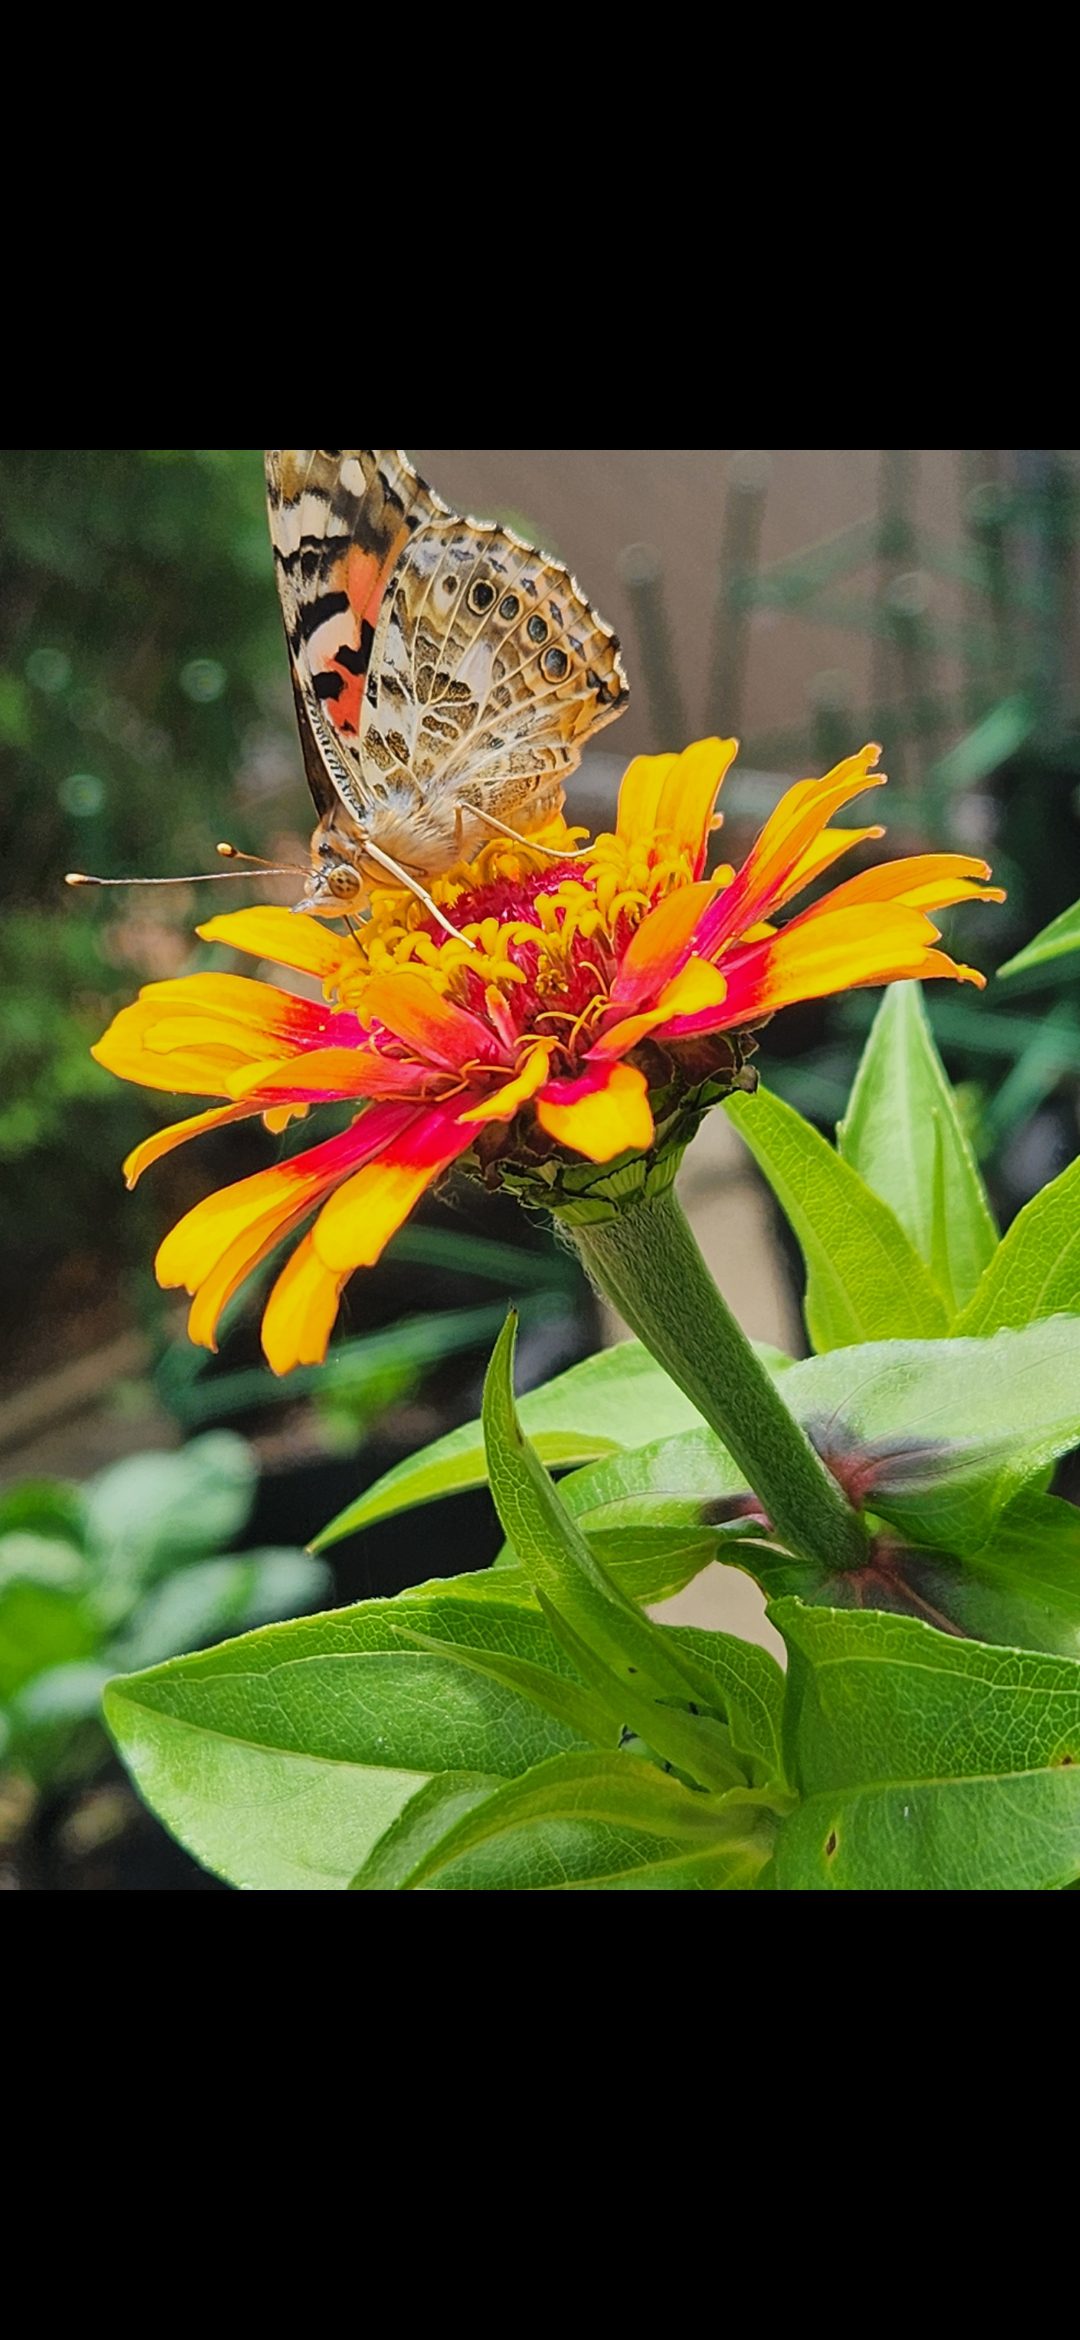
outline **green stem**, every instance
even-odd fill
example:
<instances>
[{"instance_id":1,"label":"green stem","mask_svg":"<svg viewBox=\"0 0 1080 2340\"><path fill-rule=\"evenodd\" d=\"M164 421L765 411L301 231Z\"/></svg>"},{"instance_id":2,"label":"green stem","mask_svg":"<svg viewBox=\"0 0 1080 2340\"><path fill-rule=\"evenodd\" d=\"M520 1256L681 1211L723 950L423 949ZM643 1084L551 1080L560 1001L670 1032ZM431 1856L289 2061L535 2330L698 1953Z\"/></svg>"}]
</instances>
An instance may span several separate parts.
<instances>
[{"instance_id":1,"label":"green stem","mask_svg":"<svg viewBox=\"0 0 1080 2340\"><path fill-rule=\"evenodd\" d=\"M569 1229L585 1267L637 1335L693 1403L740 1466L791 1553L846 1571L866 1560L864 1526L794 1418L710 1276L672 1188L603 1222L573 1225Z\"/></svg>"}]
</instances>

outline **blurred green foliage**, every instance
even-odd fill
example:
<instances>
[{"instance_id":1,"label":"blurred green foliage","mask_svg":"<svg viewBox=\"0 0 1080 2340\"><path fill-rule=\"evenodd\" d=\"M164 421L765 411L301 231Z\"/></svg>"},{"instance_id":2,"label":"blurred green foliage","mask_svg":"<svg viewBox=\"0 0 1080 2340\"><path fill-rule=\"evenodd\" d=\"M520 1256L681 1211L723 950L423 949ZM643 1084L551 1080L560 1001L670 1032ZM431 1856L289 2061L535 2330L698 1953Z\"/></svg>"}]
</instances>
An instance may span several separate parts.
<instances>
[{"instance_id":1,"label":"blurred green foliage","mask_svg":"<svg viewBox=\"0 0 1080 2340\"><path fill-rule=\"evenodd\" d=\"M116 1666L144 1665L315 1605L330 1592L326 1566L297 1550L255 1550L224 1557L243 1531L254 1501L257 1469L248 1445L232 1432L216 1430L177 1452L139 1455L113 1465L78 1490L57 1481L24 1482L0 1494L0 1766L27 1775L38 1790L66 1789L93 1775L109 1753L100 1718L100 1688Z\"/></svg>"},{"instance_id":2,"label":"blurred green foliage","mask_svg":"<svg viewBox=\"0 0 1080 2340\"><path fill-rule=\"evenodd\" d=\"M146 979L176 971L188 961L197 897L186 889L96 897L64 889L63 874L72 866L104 875L166 875L211 867L216 839L229 832L243 845L263 843L266 797L295 822L306 818L267 541L259 451L18 451L0 450L0 503L4 533L0 644L0 975L6 1007L0 1025L0 1194L10 1275L39 1288L72 1236L133 1268L146 1257L148 1214L124 1194L117 1165L146 1126L146 1100L97 1069L87 1053L111 1015Z\"/></svg>"}]
</instances>

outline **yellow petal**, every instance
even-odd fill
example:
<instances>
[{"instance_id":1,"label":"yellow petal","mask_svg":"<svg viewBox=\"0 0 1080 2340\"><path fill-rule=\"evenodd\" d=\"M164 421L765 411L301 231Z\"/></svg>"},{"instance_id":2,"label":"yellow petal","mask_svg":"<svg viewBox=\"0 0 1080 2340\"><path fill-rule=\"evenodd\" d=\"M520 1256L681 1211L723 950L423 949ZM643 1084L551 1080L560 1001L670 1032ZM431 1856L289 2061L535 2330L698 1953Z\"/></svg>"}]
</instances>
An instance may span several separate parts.
<instances>
[{"instance_id":1,"label":"yellow petal","mask_svg":"<svg viewBox=\"0 0 1080 2340\"><path fill-rule=\"evenodd\" d=\"M327 1268L318 1256L310 1233L298 1245L271 1290L262 1320L261 1337L263 1350L273 1371L280 1377L299 1364L317 1364L323 1361L340 1302L345 1276Z\"/></svg>"},{"instance_id":2,"label":"yellow petal","mask_svg":"<svg viewBox=\"0 0 1080 2340\"><path fill-rule=\"evenodd\" d=\"M246 1280L302 1222L309 1204L290 1210L284 1205L269 1211L241 1231L215 1261L208 1273L200 1280L188 1317L187 1332L192 1342L216 1352L218 1327L222 1313Z\"/></svg>"},{"instance_id":3,"label":"yellow petal","mask_svg":"<svg viewBox=\"0 0 1080 2340\"><path fill-rule=\"evenodd\" d=\"M799 926L821 915L870 903L891 902L922 910L941 908L967 898L991 901L1005 900L1004 890L984 885L991 873L988 864L980 858L944 853L897 858L859 873L838 886L791 924Z\"/></svg>"},{"instance_id":4,"label":"yellow petal","mask_svg":"<svg viewBox=\"0 0 1080 2340\"><path fill-rule=\"evenodd\" d=\"M664 783L680 759L674 753L654 756L639 756L630 763L620 785L617 816L617 835L622 842L632 845L651 836L656 826L656 813Z\"/></svg>"},{"instance_id":5,"label":"yellow petal","mask_svg":"<svg viewBox=\"0 0 1080 2340\"><path fill-rule=\"evenodd\" d=\"M383 1158L364 1167L342 1186L322 1210L311 1234L322 1266L343 1277L359 1267L375 1264L385 1247L437 1175L437 1166L413 1166L406 1162Z\"/></svg>"},{"instance_id":6,"label":"yellow petal","mask_svg":"<svg viewBox=\"0 0 1080 2340\"><path fill-rule=\"evenodd\" d=\"M685 851L695 872L703 865L716 797L723 780L738 751L738 740L712 737L688 747L676 760L674 768L663 777L656 808L655 829L670 840L675 850Z\"/></svg>"},{"instance_id":7,"label":"yellow petal","mask_svg":"<svg viewBox=\"0 0 1080 2340\"><path fill-rule=\"evenodd\" d=\"M253 1116L259 1110L256 1104L236 1104L218 1107L160 1129L147 1138L128 1155L123 1165L123 1172L127 1186L133 1188L146 1169L185 1143L212 1128Z\"/></svg>"},{"instance_id":8,"label":"yellow petal","mask_svg":"<svg viewBox=\"0 0 1080 2340\"><path fill-rule=\"evenodd\" d=\"M644 1075L634 1067L616 1063L600 1085L580 1083L558 1084L567 1089L577 1087L582 1093L568 1101L537 1099L537 1118L544 1129L559 1142L595 1162L604 1163L629 1150L644 1151L653 1143L654 1127Z\"/></svg>"},{"instance_id":9,"label":"yellow petal","mask_svg":"<svg viewBox=\"0 0 1080 2340\"><path fill-rule=\"evenodd\" d=\"M529 1052L517 1077L486 1097L481 1104L461 1114L459 1118L462 1123L509 1122L521 1105L534 1096L548 1076L551 1049L556 1045L552 1042L538 1044Z\"/></svg>"},{"instance_id":10,"label":"yellow petal","mask_svg":"<svg viewBox=\"0 0 1080 2340\"><path fill-rule=\"evenodd\" d=\"M205 940L226 944L261 959L319 977L324 983L334 982L339 974L355 971L361 962L354 938L335 935L316 918L280 907L255 906L213 918L196 929Z\"/></svg>"}]
</instances>

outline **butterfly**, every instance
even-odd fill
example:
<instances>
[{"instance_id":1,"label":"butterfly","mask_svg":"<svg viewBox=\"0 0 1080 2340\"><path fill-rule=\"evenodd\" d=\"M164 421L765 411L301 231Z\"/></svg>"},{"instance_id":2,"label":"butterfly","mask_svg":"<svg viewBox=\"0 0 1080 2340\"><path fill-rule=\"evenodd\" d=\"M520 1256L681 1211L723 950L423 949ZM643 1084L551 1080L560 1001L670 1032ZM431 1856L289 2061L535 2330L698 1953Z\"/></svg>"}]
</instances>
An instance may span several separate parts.
<instances>
[{"instance_id":1,"label":"butterfly","mask_svg":"<svg viewBox=\"0 0 1080 2340\"><path fill-rule=\"evenodd\" d=\"M565 568L507 528L456 514L428 487L401 451L270 451L265 454L270 527L306 776L319 818L312 838L310 875L299 908L333 918L363 908L370 884L393 882L411 890L447 926L423 882L472 857L493 834L528 835L558 811L586 740L620 713L629 695L617 639Z\"/></svg>"}]
</instances>

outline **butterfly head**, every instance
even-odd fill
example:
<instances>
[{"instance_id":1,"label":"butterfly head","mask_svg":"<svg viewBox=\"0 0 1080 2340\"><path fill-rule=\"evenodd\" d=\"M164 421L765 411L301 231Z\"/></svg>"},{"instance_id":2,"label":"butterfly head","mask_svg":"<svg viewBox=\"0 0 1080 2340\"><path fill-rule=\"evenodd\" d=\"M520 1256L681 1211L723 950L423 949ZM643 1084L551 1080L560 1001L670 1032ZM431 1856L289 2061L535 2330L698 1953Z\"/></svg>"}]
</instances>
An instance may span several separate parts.
<instances>
[{"instance_id":1,"label":"butterfly head","mask_svg":"<svg viewBox=\"0 0 1080 2340\"><path fill-rule=\"evenodd\" d=\"M318 823L312 838L310 871L297 910L324 917L340 917L349 912L360 912L366 907L367 877L358 859L358 848L342 834L332 814Z\"/></svg>"}]
</instances>

